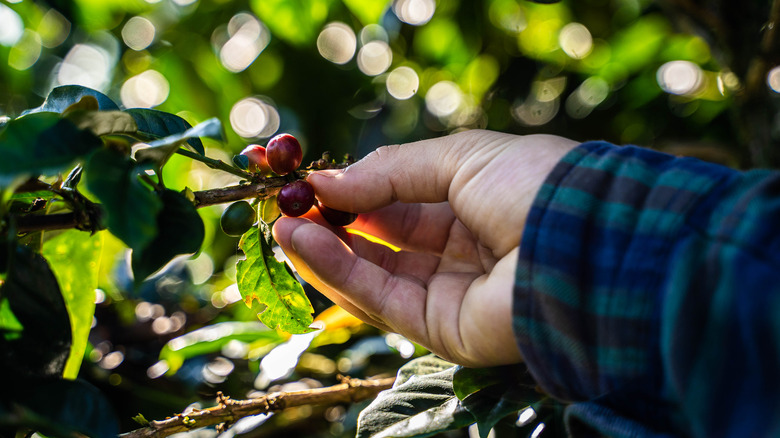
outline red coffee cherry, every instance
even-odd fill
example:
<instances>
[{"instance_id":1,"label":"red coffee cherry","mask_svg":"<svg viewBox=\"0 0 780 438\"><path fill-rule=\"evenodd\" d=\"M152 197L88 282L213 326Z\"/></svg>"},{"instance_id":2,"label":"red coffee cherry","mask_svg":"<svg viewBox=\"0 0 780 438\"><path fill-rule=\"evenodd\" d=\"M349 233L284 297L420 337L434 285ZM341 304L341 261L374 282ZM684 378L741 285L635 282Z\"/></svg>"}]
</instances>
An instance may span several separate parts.
<instances>
[{"instance_id":1,"label":"red coffee cherry","mask_svg":"<svg viewBox=\"0 0 780 438\"><path fill-rule=\"evenodd\" d=\"M313 186L304 180L297 180L287 184L282 188L277 196L277 203L281 211L285 216L292 217L298 217L305 213L314 205L315 197Z\"/></svg>"},{"instance_id":2,"label":"red coffee cherry","mask_svg":"<svg viewBox=\"0 0 780 438\"><path fill-rule=\"evenodd\" d=\"M318 201L317 206L320 213L326 221L332 225L341 227L346 226L354 222L357 218L359 214L337 210L326 206Z\"/></svg>"},{"instance_id":3,"label":"red coffee cherry","mask_svg":"<svg viewBox=\"0 0 780 438\"><path fill-rule=\"evenodd\" d=\"M303 156L300 144L296 138L289 134L279 134L271 139L266 148L266 156L271 169L279 175L285 175L294 171L300 166Z\"/></svg>"},{"instance_id":4,"label":"red coffee cherry","mask_svg":"<svg viewBox=\"0 0 780 438\"><path fill-rule=\"evenodd\" d=\"M265 147L255 144L249 144L240 154L248 157L249 163L248 170L251 172L259 173L263 175L269 175L272 171L267 159L267 152Z\"/></svg>"}]
</instances>

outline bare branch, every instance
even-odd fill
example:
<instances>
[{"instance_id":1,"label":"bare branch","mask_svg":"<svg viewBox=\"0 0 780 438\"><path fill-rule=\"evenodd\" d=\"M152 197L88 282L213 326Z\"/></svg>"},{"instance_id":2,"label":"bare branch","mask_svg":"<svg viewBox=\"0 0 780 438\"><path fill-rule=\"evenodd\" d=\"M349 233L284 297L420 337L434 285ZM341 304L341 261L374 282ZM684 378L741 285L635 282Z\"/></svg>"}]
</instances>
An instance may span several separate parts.
<instances>
[{"instance_id":1,"label":"bare branch","mask_svg":"<svg viewBox=\"0 0 780 438\"><path fill-rule=\"evenodd\" d=\"M246 400L233 400L220 394L217 399L218 405L207 409L199 410L157 421L151 421L148 426L120 435L121 438L162 438L177 433L224 423L232 423L244 417L282 410L289 407L309 405L329 405L341 403L352 403L375 397L380 392L390 388L395 381L395 377L365 380L346 378L339 384L328 387L300 391L271 393L259 398Z\"/></svg>"}]
</instances>

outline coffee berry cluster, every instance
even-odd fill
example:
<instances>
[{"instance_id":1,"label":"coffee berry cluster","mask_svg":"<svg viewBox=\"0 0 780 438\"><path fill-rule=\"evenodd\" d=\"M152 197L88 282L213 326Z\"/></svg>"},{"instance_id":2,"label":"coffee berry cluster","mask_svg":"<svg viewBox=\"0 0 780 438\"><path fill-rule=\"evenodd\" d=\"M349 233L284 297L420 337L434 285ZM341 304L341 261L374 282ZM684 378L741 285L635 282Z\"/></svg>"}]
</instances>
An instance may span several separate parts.
<instances>
[{"instance_id":1,"label":"coffee berry cluster","mask_svg":"<svg viewBox=\"0 0 780 438\"><path fill-rule=\"evenodd\" d=\"M276 198L277 207L282 214L289 217L297 217L307 213L315 204L324 219L334 226L347 226L357 218L357 214L332 209L317 201L313 186L304 179L299 179L296 171L301 165L303 154L299 141L291 134L284 133L274 136L266 146L251 144L239 154L245 158L233 161L242 162L248 171L265 176L289 176L290 180L280 190ZM223 214L222 227L225 232L232 235L239 235L248 230L254 220L254 213L250 222L250 214L243 201L238 201L227 208ZM337 166L328 152L324 152L321 159L311 163L309 170L329 169ZM354 160L349 155L344 164L351 164Z\"/></svg>"}]
</instances>

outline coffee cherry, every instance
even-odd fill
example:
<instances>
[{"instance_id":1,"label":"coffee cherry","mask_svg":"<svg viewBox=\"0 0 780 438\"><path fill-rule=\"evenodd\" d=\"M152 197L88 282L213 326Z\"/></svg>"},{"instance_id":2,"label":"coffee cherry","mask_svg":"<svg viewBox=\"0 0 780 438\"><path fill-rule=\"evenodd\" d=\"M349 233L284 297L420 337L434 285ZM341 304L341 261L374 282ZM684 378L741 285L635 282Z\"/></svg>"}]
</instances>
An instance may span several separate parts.
<instances>
[{"instance_id":1,"label":"coffee cherry","mask_svg":"<svg viewBox=\"0 0 780 438\"><path fill-rule=\"evenodd\" d=\"M296 138L289 134L279 134L271 139L268 144L266 150L267 159L271 169L279 175L286 175L296 170L301 163L303 158L301 146Z\"/></svg>"},{"instance_id":2,"label":"coffee cherry","mask_svg":"<svg viewBox=\"0 0 780 438\"><path fill-rule=\"evenodd\" d=\"M337 210L326 206L318 201L317 206L320 213L330 225L341 227L346 226L354 222L357 218L359 214Z\"/></svg>"},{"instance_id":3,"label":"coffee cherry","mask_svg":"<svg viewBox=\"0 0 780 438\"><path fill-rule=\"evenodd\" d=\"M277 196L278 207L285 216L292 217L300 216L308 211L314 205L315 199L314 189L306 180L296 180L285 185L280 191Z\"/></svg>"},{"instance_id":4,"label":"coffee cherry","mask_svg":"<svg viewBox=\"0 0 780 438\"><path fill-rule=\"evenodd\" d=\"M232 236L240 236L247 232L253 225L256 219L256 210L246 201L237 201L226 208L223 212L220 219L220 225L225 234Z\"/></svg>"},{"instance_id":5,"label":"coffee cherry","mask_svg":"<svg viewBox=\"0 0 780 438\"><path fill-rule=\"evenodd\" d=\"M263 175L269 175L272 171L267 159L267 152L265 147L255 144L250 144L239 154L246 156L249 160L248 170L251 172L259 173Z\"/></svg>"}]
</instances>

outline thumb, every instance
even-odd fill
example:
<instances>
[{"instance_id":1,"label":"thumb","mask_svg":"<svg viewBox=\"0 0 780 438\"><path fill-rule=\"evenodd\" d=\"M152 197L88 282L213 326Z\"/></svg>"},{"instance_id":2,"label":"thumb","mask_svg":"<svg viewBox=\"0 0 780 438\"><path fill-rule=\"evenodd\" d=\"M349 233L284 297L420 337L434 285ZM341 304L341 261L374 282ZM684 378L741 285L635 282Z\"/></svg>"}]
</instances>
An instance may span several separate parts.
<instances>
[{"instance_id":1,"label":"thumb","mask_svg":"<svg viewBox=\"0 0 780 438\"><path fill-rule=\"evenodd\" d=\"M446 201L451 183L463 158L463 151L467 150L466 145L473 142L461 135L454 135L405 144L380 147L361 160L342 170L330 170L315 172L309 175L307 179L314 187L320 201L332 208L359 213L371 211L398 201L410 203L429 203Z\"/></svg>"}]
</instances>

